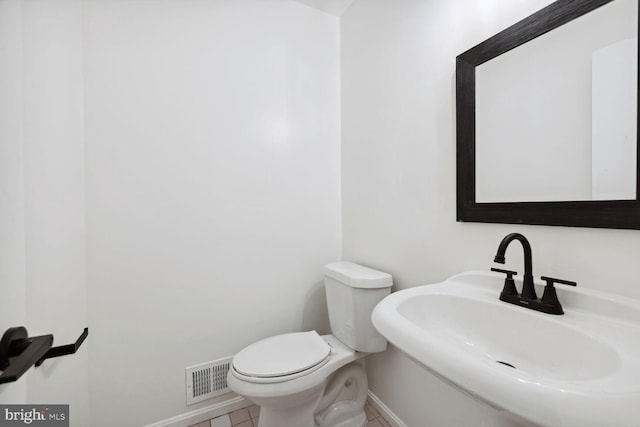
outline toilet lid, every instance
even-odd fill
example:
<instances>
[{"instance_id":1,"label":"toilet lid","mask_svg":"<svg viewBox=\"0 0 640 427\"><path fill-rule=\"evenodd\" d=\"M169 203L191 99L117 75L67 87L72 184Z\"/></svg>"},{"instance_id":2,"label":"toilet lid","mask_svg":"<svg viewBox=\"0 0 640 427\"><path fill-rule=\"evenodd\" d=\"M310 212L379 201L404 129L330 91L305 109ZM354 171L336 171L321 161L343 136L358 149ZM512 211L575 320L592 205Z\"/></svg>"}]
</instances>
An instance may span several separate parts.
<instances>
[{"instance_id":1,"label":"toilet lid","mask_svg":"<svg viewBox=\"0 0 640 427\"><path fill-rule=\"evenodd\" d=\"M260 378L270 378L290 375L307 370L325 361L329 357L331 346L314 331L307 332L282 334L264 339L248 346L235 355L232 362L235 370L242 375Z\"/></svg>"}]
</instances>

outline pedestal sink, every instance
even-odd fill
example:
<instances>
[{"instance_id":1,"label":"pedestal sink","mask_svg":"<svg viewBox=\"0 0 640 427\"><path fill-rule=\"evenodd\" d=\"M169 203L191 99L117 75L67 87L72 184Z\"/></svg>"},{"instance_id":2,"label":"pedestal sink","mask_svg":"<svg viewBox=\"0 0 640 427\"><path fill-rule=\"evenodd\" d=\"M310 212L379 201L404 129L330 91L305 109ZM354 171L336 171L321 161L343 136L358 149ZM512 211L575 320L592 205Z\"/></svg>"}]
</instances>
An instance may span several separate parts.
<instances>
[{"instance_id":1,"label":"pedestal sink","mask_svg":"<svg viewBox=\"0 0 640 427\"><path fill-rule=\"evenodd\" d=\"M441 283L416 287L393 293L378 304L372 315L373 324L390 342L424 367L464 391L518 418L540 426L619 427L640 426L640 301L579 288L558 289L558 295L566 314L558 316L542 313L499 301L504 276L488 272L467 272L452 277ZM542 291L542 282L535 285Z\"/></svg>"}]
</instances>

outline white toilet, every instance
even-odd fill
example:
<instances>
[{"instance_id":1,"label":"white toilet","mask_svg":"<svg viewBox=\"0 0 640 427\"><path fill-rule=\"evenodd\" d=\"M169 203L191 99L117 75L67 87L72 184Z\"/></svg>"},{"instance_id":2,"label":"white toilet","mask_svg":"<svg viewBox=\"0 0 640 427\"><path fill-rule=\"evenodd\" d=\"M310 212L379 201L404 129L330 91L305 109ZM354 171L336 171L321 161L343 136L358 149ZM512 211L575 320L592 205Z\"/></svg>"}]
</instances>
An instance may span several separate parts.
<instances>
[{"instance_id":1,"label":"white toilet","mask_svg":"<svg viewBox=\"0 0 640 427\"><path fill-rule=\"evenodd\" d=\"M338 262L325 265L324 278L330 323L333 334L321 336L314 331L284 334L266 338L248 346L235 355L227 377L228 386L235 392L261 407L259 427L363 427L367 423L364 407L368 387L365 372L358 360L368 353L380 352L386 350L386 340L375 329L371 321L371 313L376 304L390 293L393 278L388 274L349 262Z\"/></svg>"}]
</instances>

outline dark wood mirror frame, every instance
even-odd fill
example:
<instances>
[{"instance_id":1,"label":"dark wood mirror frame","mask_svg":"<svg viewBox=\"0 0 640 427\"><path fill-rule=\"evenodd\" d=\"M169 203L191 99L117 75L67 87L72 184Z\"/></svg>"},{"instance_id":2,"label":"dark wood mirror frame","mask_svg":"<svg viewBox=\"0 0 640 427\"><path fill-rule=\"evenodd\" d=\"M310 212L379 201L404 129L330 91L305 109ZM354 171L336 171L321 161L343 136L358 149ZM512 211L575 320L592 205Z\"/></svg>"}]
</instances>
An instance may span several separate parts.
<instances>
[{"instance_id":1,"label":"dark wood mirror frame","mask_svg":"<svg viewBox=\"0 0 640 427\"><path fill-rule=\"evenodd\" d=\"M640 182L638 170L640 163L640 145L637 150L636 171L636 200L533 202L476 203L475 156L475 70L477 66L604 5L615 0L559 0L508 28L458 56L456 63L456 118L457 140L457 221L565 226L626 229L640 229ZM534 165L527 165L523 158L523 169L541 167Z\"/></svg>"}]
</instances>

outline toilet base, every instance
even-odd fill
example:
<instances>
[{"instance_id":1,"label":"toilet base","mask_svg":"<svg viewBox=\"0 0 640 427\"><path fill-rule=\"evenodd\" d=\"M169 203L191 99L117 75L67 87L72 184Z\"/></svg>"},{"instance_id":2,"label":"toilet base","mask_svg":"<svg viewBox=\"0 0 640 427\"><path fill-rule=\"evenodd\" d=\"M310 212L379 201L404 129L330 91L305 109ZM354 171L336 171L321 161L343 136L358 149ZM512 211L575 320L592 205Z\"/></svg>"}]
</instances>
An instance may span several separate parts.
<instances>
[{"instance_id":1,"label":"toilet base","mask_svg":"<svg viewBox=\"0 0 640 427\"><path fill-rule=\"evenodd\" d=\"M363 412L362 413L356 416L351 419L346 420L338 424L336 424L332 427L365 427L367 423L367 419L366 415L363 410Z\"/></svg>"},{"instance_id":2,"label":"toilet base","mask_svg":"<svg viewBox=\"0 0 640 427\"><path fill-rule=\"evenodd\" d=\"M365 371L361 364L357 362L352 362L338 370L330 379L315 415L315 425L319 427L364 427L367 421L364 409L367 395L368 383Z\"/></svg>"},{"instance_id":3,"label":"toilet base","mask_svg":"<svg viewBox=\"0 0 640 427\"><path fill-rule=\"evenodd\" d=\"M303 392L286 398L268 399L270 398L250 399L261 407L258 427L316 427L314 421L314 413L318 405L322 398L326 383L324 382L319 385Z\"/></svg>"},{"instance_id":4,"label":"toilet base","mask_svg":"<svg viewBox=\"0 0 640 427\"><path fill-rule=\"evenodd\" d=\"M266 408L261 408L258 427L271 427L275 426L284 427L323 427L314 422L314 417L307 412L298 408L292 411L273 411ZM334 424L330 427L365 427L367 423L367 418L364 410L359 414L336 424ZM292 425L292 420L295 420Z\"/></svg>"},{"instance_id":5,"label":"toilet base","mask_svg":"<svg viewBox=\"0 0 640 427\"><path fill-rule=\"evenodd\" d=\"M365 427L367 422L364 406L366 400L368 383L364 369L358 362L352 362L338 370L329 380L309 390L284 398L271 399L267 398L251 399L261 407L258 427Z\"/></svg>"}]
</instances>

